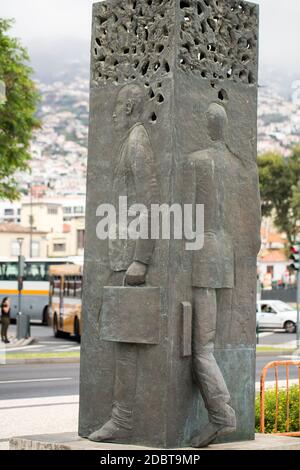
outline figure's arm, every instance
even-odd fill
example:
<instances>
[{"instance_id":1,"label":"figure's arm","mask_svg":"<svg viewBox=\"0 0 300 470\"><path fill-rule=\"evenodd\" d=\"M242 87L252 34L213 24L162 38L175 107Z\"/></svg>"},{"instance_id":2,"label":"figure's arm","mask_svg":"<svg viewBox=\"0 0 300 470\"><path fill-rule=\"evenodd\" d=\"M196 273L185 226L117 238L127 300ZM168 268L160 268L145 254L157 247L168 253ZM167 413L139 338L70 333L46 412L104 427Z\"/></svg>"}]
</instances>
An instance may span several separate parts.
<instances>
[{"instance_id":1,"label":"figure's arm","mask_svg":"<svg viewBox=\"0 0 300 470\"><path fill-rule=\"evenodd\" d=\"M140 213L138 222L142 226L144 223L148 228L148 235L147 239L139 238L136 242L135 248L134 261L127 271L126 280L129 285L137 285L145 283L145 279L148 265L150 264L155 246L155 240L151 240L151 205L159 202L158 192L158 186L155 168L154 158L149 138L144 127L140 126L134 129L129 141L129 153L130 165L134 180L136 195L136 203L145 206L146 210L144 213Z\"/></svg>"}]
</instances>

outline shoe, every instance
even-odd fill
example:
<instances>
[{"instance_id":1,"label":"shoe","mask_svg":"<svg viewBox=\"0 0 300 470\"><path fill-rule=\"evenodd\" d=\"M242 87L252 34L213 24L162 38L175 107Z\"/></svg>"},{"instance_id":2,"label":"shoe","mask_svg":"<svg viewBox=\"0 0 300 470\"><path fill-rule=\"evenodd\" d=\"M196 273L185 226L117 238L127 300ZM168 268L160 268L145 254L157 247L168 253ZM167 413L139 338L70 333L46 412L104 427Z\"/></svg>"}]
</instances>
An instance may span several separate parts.
<instances>
[{"instance_id":1,"label":"shoe","mask_svg":"<svg viewBox=\"0 0 300 470\"><path fill-rule=\"evenodd\" d=\"M112 419L106 423L100 430L96 431L89 436L88 439L95 442L116 442L123 443L121 442L127 443L131 438L132 430L119 427Z\"/></svg>"},{"instance_id":2,"label":"shoe","mask_svg":"<svg viewBox=\"0 0 300 470\"><path fill-rule=\"evenodd\" d=\"M192 447L201 448L206 447L213 442L216 438L230 434L236 431L236 427L229 425L223 425L212 423L208 423L202 430L201 432L192 439Z\"/></svg>"},{"instance_id":3,"label":"shoe","mask_svg":"<svg viewBox=\"0 0 300 470\"><path fill-rule=\"evenodd\" d=\"M11 342L7 339L3 342L5 342L5 344L9 344Z\"/></svg>"},{"instance_id":4,"label":"shoe","mask_svg":"<svg viewBox=\"0 0 300 470\"><path fill-rule=\"evenodd\" d=\"M131 440L132 434L132 411L120 406L119 402L115 402L113 405L111 419L107 423L103 425L101 429L96 431L87 438L92 441L99 442L112 442L127 443Z\"/></svg>"}]
</instances>

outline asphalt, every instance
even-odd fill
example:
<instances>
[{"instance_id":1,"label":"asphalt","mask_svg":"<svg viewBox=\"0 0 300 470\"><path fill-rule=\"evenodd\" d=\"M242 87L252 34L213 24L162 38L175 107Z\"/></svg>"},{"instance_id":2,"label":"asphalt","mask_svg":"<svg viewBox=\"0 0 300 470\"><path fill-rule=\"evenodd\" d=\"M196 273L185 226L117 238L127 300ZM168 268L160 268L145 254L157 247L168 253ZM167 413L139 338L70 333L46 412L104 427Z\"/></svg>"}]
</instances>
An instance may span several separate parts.
<instances>
[{"instance_id":1,"label":"asphalt","mask_svg":"<svg viewBox=\"0 0 300 470\"><path fill-rule=\"evenodd\" d=\"M62 364L34 364L12 365L4 365L0 366L0 404L1 400L20 399L51 397L75 395L79 395L79 363ZM282 355L273 355L269 355L257 356L256 369L256 382L259 382L262 369L267 364L275 360L285 360L296 359L300 360L300 356ZM290 379L295 381L298 377L298 372L296 367L290 367ZM285 369L281 368L279 372L279 380L285 380ZM267 377L267 382L274 382L274 375L270 372Z\"/></svg>"},{"instance_id":2,"label":"asphalt","mask_svg":"<svg viewBox=\"0 0 300 470\"><path fill-rule=\"evenodd\" d=\"M78 426L79 363L71 364L42 364L0 365L0 449L9 449L8 441L10 437L29 435L75 432ZM259 390L259 379L262 368L270 361L294 358L296 356L269 355L257 356L256 379L256 390ZM292 369L290 379L295 380L297 375ZM267 380L270 385L274 378L270 375ZM280 374L279 378L283 379L284 375Z\"/></svg>"},{"instance_id":3,"label":"asphalt","mask_svg":"<svg viewBox=\"0 0 300 470\"><path fill-rule=\"evenodd\" d=\"M70 363L68 364L37 364L15 365L4 365L0 366L0 401L12 399L23 399L39 397L49 397L75 395L79 394L79 363Z\"/></svg>"},{"instance_id":4,"label":"asphalt","mask_svg":"<svg viewBox=\"0 0 300 470\"><path fill-rule=\"evenodd\" d=\"M256 382L259 382L262 370L263 370L264 366L271 362L276 361L287 361L291 360L300 361L300 356L292 355L288 354L272 355L265 355L265 354L261 356L257 354L256 363ZM294 380L298 379L298 367L290 367L289 376L290 380ZM286 380L286 371L284 367L280 367L278 370L278 380ZM268 382L272 382L275 380L274 375L274 370L269 370L266 380Z\"/></svg>"}]
</instances>

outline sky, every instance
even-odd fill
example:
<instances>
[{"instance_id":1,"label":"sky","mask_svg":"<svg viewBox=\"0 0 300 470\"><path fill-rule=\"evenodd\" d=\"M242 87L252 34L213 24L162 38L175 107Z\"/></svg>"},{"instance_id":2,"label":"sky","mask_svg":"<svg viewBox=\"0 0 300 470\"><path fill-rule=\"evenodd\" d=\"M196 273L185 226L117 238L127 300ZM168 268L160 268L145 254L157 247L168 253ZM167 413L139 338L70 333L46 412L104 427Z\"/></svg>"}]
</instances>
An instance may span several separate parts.
<instances>
[{"instance_id":1,"label":"sky","mask_svg":"<svg viewBox=\"0 0 300 470\"><path fill-rule=\"evenodd\" d=\"M29 51L35 54L37 50L41 53L66 54L78 45L82 45L84 51L88 54L91 26L91 13L93 0L0 0L0 17L15 18L16 22L13 31L14 35L20 38ZM277 65L282 71L299 72L300 77L300 54L299 50L300 38L299 20L300 16L300 0L255 0L260 6L260 63L264 65Z\"/></svg>"}]
</instances>

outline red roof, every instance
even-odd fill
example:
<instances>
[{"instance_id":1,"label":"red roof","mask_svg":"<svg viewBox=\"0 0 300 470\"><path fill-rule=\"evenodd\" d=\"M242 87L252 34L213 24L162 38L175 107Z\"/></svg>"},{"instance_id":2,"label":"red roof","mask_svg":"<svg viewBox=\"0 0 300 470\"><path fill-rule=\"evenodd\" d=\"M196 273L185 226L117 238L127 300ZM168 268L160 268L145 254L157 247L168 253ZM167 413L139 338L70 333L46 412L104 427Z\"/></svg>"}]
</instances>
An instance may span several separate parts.
<instances>
[{"instance_id":1,"label":"red roof","mask_svg":"<svg viewBox=\"0 0 300 470\"><path fill-rule=\"evenodd\" d=\"M258 257L260 262L268 263L283 262L287 262L287 258L285 254L284 250L262 250Z\"/></svg>"},{"instance_id":2,"label":"red roof","mask_svg":"<svg viewBox=\"0 0 300 470\"><path fill-rule=\"evenodd\" d=\"M31 232L31 231L30 227L26 227L22 226L19 224L7 222L8 223L1 223L0 226L0 233L7 233L26 234ZM44 234L48 232L46 232L33 230L33 233Z\"/></svg>"}]
</instances>

